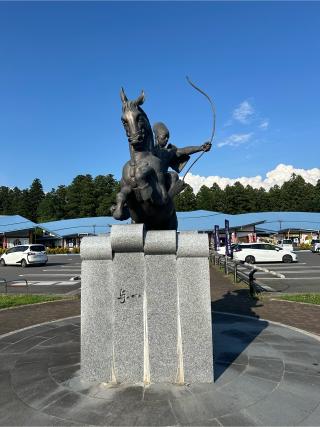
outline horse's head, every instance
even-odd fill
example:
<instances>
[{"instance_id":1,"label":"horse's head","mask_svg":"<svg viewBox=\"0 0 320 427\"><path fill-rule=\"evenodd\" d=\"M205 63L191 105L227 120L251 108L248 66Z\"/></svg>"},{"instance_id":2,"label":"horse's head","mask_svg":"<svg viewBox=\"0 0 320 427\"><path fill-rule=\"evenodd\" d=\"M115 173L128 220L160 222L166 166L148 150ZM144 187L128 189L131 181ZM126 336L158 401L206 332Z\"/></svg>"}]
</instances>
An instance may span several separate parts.
<instances>
[{"instance_id":1,"label":"horse's head","mask_svg":"<svg viewBox=\"0 0 320 427\"><path fill-rule=\"evenodd\" d=\"M125 94L122 87L120 94L122 102L122 115L121 119L130 145L134 150L144 151L145 150L151 150L153 146L153 136L151 128L150 123L147 116L140 106L142 105L145 99L143 90L141 94L136 100L130 101Z\"/></svg>"}]
</instances>

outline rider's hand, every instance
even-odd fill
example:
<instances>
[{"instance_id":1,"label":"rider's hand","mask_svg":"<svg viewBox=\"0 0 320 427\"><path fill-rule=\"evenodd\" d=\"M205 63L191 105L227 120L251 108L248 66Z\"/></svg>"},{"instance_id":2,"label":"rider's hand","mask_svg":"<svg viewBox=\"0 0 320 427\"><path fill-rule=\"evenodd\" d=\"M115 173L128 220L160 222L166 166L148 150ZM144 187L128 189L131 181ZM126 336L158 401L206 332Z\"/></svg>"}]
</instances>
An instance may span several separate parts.
<instances>
[{"instance_id":1,"label":"rider's hand","mask_svg":"<svg viewBox=\"0 0 320 427\"><path fill-rule=\"evenodd\" d=\"M211 148L212 144L209 142L207 142L202 145L202 149L204 152L208 152Z\"/></svg>"}]
</instances>

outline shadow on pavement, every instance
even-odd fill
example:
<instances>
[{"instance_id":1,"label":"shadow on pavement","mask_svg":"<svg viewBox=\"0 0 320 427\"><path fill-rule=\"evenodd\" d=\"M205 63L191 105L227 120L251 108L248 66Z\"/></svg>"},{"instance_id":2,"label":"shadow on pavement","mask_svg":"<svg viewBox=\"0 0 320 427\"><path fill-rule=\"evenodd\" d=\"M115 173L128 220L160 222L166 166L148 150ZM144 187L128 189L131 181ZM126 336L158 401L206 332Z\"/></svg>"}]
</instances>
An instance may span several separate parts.
<instances>
[{"instance_id":1,"label":"shadow on pavement","mask_svg":"<svg viewBox=\"0 0 320 427\"><path fill-rule=\"evenodd\" d=\"M268 326L268 322L264 321L257 321L259 317L253 309L262 305L258 299L250 297L247 289L239 289L231 292L229 291L224 294L222 298L211 303L213 322L213 338L214 360L214 376L216 381L232 363L243 364L247 364L247 357L244 353L246 349L253 340ZM219 314L223 312L237 315L238 314L252 317L252 320L234 316L229 316L225 314Z\"/></svg>"}]
</instances>

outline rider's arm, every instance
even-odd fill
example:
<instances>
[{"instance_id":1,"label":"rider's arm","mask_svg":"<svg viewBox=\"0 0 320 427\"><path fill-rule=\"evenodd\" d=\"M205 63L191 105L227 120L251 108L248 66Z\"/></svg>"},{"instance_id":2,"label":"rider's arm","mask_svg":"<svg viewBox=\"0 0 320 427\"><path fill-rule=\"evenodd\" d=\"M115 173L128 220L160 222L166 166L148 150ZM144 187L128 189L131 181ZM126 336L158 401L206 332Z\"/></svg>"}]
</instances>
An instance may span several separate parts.
<instances>
[{"instance_id":1,"label":"rider's arm","mask_svg":"<svg viewBox=\"0 0 320 427\"><path fill-rule=\"evenodd\" d=\"M203 151L209 151L211 147L211 145L210 143L206 143L200 146L192 146L181 148L177 148L176 154L179 156L180 155L188 155Z\"/></svg>"}]
</instances>

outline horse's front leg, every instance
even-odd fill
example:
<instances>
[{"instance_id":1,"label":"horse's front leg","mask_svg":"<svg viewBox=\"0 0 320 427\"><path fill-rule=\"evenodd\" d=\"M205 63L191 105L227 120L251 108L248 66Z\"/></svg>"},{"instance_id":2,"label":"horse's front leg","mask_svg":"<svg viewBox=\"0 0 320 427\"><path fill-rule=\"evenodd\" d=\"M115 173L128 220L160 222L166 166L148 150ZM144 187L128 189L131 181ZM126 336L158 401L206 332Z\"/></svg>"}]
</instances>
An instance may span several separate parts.
<instances>
[{"instance_id":1,"label":"horse's front leg","mask_svg":"<svg viewBox=\"0 0 320 427\"><path fill-rule=\"evenodd\" d=\"M129 210L125 205L126 202L129 194L130 194L131 190L131 189L127 184L123 184L119 193L117 194L116 199L116 205L111 206L111 212L114 219L119 220L125 220L129 218L130 216Z\"/></svg>"}]
</instances>

